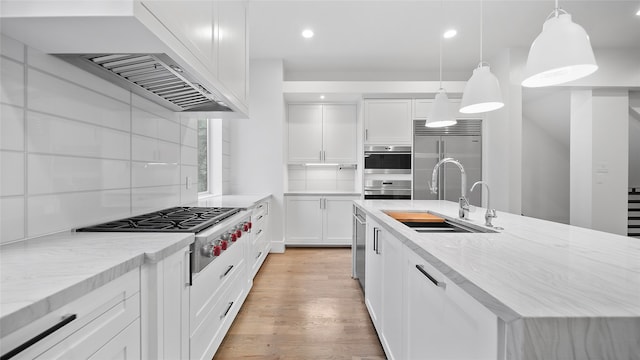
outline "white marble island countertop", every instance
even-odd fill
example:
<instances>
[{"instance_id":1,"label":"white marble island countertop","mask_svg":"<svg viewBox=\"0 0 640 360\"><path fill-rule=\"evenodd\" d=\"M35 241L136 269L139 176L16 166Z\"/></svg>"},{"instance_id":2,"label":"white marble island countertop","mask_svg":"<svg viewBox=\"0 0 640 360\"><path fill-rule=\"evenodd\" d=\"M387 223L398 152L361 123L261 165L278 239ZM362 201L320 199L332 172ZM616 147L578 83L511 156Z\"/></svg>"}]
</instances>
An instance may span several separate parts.
<instances>
[{"instance_id":1,"label":"white marble island countertop","mask_svg":"<svg viewBox=\"0 0 640 360\"><path fill-rule=\"evenodd\" d=\"M625 329L624 341L634 343L637 353L629 358L640 359L640 243L638 239L501 212L493 221L493 225L505 228L495 233L418 233L385 214L382 210L429 211L457 219L458 203L445 201L377 200L359 200L354 203L364 209L367 214L393 235L404 243L505 322L520 323L519 335L525 336L535 333L542 334L552 328L588 328L595 334L594 328L601 326ZM485 209L477 208L471 215L470 223L483 227ZM576 341L589 342L589 334L582 333ZM506 345L522 347L526 340L516 339L517 344ZM614 319L616 326L611 322L597 322L603 319ZM576 336L570 329L565 336ZM549 334L561 338L563 333Z\"/></svg>"},{"instance_id":2,"label":"white marble island countertop","mask_svg":"<svg viewBox=\"0 0 640 360\"><path fill-rule=\"evenodd\" d=\"M188 245L194 241L194 235L190 233L122 233L65 232L0 246L0 329L2 337L14 331L46 314L140 266L146 262L156 262Z\"/></svg>"}]
</instances>

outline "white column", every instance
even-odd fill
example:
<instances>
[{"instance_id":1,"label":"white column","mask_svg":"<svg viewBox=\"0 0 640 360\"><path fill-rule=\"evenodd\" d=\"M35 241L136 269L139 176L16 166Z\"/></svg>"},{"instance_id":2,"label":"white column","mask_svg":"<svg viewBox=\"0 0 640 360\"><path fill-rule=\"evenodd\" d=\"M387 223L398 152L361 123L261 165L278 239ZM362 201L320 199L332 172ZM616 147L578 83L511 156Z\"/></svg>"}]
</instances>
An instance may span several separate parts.
<instances>
[{"instance_id":1,"label":"white column","mask_svg":"<svg viewBox=\"0 0 640 360\"><path fill-rule=\"evenodd\" d=\"M629 99L627 90L573 90L571 96L570 175L571 207L570 222L574 225L625 235L627 230L627 213L628 163Z\"/></svg>"}]
</instances>

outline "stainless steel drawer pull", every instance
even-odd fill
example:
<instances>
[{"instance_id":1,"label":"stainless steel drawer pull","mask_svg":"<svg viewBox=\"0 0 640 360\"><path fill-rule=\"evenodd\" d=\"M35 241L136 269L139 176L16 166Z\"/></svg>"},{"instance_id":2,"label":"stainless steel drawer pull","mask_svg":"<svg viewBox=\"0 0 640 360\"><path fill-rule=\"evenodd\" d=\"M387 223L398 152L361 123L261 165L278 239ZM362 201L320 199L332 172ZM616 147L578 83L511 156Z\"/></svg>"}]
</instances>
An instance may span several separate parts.
<instances>
[{"instance_id":1,"label":"stainless steel drawer pull","mask_svg":"<svg viewBox=\"0 0 640 360\"><path fill-rule=\"evenodd\" d=\"M77 314L73 314L65 317L58 323L47 329L42 332L19 346L8 352L0 357L0 360L4 360L9 359L13 357L50 335L71 322L77 318Z\"/></svg>"},{"instance_id":2,"label":"stainless steel drawer pull","mask_svg":"<svg viewBox=\"0 0 640 360\"><path fill-rule=\"evenodd\" d=\"M446 283L437 280L429 274L428 273L424 268L424 266L422 265L417 264L415 267L433 283L437 286L440 287L442 287L444 290L446 287Z\"/></svg>"},{"instance_id":3,"label":"stainless steel drawer pull","mask_svg":"<svg viewBox=\"0 0 640 360\"><path fill-rule=\"evenodd\" d=\"M256 257L256 259L260 258L261 254L262 256L262 251L260 251Z\"/></svg>"},{"instance_id":4,"label":"stainless steel drawer pull","mask_svg":"<svg viewBox=\"0 0 640 360\"><path fill-rule=\"evenodd\" d=\"M223 314L220 315L220 319L223 319L228 313L232 307L234 303L235 302L230 302L227 307Z\"/></svg>"},{"instance_id":5,"label":"stainless steel drawer pull","mask_svg":"<svg viewBox=\"0 0 640 360\"><path fill-rule=\"evenodd\" d=\"M227 269L220 277L220 279L221 279L228 275L231 270L233 269L234 265L230 265Z\"/></svg>"},{"instance_id":6,"label":"stainless steel drawer pull","mask_svg":"<svg viewBox=\"0 0 640 360\"><path fill-rule=\"evenodd\" d=\"M261 215L257 218L256 222L261 220L263 217L263 215Z\"/></svg>"},{"instance_id":7,"label":"stainless steel drawer pull","mask_svg":"<svg viewBox=\"0 0 640 360\"><path fill-rule=\"evenodd\" d=\"M256 237L260 235L260 233L264 230L260 229L256 234Z\"/></svg>"}]
</instances>

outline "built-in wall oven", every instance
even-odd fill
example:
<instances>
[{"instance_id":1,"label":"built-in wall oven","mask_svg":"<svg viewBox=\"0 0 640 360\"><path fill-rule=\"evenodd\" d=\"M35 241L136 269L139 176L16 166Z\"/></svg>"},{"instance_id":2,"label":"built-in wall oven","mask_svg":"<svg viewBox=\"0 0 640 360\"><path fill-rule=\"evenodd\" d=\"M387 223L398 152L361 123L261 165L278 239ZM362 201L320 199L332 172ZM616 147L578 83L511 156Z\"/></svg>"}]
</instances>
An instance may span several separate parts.
<instances>
[{"instance_id":1,"label":"built-in wall oven","mask_svg":"<svg viewBox=\"0 0 640 360\"><path fill-rule=\"evenodd\" d=\"M412 183L411 179L412 167L412 155L411 146L381 145L377 146L365 146L364 151L364 199L411 199Z\"/></svg>"},{"instance_id":2,"label":"built-in wall oven","mask_svg":"<svg viewBox=\"0 0 640 360\"><path fill-rule=\"evenodd\" d=\"M364 174L411 174L411 165L412 161L411 154L411 146L366 146L364 150Z\"/></svg>"},{"instance_id":3,"label":"built-in wall oven","mask_svg":"<svg viewBox=\"0 0 640 360\"><path fill-rule=\"evenodd\" d=\"M364 198L371 200L386 200L397 199L395 200L411 199L412 184L411 180L365 180L364 187Z\"/></svg>"}]
</instances>

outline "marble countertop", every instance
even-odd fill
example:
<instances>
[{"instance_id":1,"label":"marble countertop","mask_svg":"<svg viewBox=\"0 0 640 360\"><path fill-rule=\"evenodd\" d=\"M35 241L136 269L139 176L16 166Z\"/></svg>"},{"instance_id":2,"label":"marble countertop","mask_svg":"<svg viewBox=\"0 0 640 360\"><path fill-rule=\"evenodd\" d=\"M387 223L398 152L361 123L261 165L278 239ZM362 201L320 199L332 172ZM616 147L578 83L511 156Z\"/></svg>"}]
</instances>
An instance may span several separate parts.
<instances>
[{"instance_id":1,"label":"marble countertop","mask_svg":"<svg viewBox=\"0 0 640 360\"><path fill-rule=\"evenodd\" d=\"M219 207L234 207L247 209L252 207L265 200L269 199L272 196L269 194L258 194L254 195L225 195L205 197L200 199L191 206Z\"/></svg>"},{"instance_id":2,"label":"marble countertop","mask_svg":"<svg viewBox=\"0 0 640 360\"><path fill-rule=\"evenodd\" d=\"M505 228L496 233L444 233L420 234L406 227L380 210L430 211L457 219L458 204L446 201L379 200L358 200L354 202L393 235L402 241L473 297L505 321L523 318L557 318L640 317L640 241L633 238L506 213L500 212L492 224ZM483 227L485 209L477 208L471 215L470 223Z\"/></svg>"},{"instance_id":3,"label":"marble countertop","mask_svg":"<svg viewBox=\"0 0 640 360\"><path fill-rule=\"evenodd\" d=\"M283 193L286 196L307 195L314 196L361 196L361 192L356 192L334 191L312 191L306 190L304 191L291 191Z\"/></svg>"},{"instance_id":4,"label":"marble countertop","mask_svg":"<svg viewBox=\"0 0 640 360\"><path fill-rule=\"evenodd\" d=\"M0 335L4 336L18 329L32 321L84 295L145 263L157 262L194 242L194 235L189 233L110 233L64 232L0 246Z\"/></svg>"}]
</instances>

